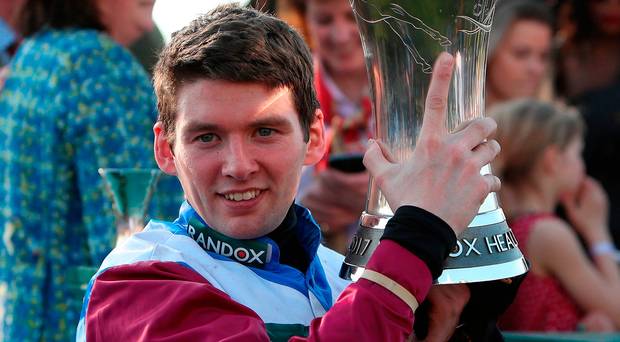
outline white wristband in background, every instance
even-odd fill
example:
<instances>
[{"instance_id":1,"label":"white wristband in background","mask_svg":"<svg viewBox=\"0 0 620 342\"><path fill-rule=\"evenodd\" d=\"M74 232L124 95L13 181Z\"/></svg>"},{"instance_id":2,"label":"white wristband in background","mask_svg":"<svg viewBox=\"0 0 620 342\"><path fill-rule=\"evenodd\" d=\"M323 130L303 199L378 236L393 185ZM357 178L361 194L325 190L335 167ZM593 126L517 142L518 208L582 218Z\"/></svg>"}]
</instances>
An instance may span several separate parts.
<instances>
[{"instance_id":1,"label":"white wristband in background","mask_svg":"<svg viewBox=\"0 0 620 342\"><path fill-rule=\"evenodd\" d=\"M404 287L393 280L382 274L368 269L365 269L360 277L366 279L379 285L385 288L401 299L403 301L411 308L414 313L419 305L415 297L406 289Z\"/></svg>"},{"instance_id":2,"label":"white wristband in background","mask_svg":"<svg viewBox=\"0 0 620 342\"><path fill-rule=\"evenodd\" d=\"M590 252L592 256L596 256L608 254L614 254L618 253L615 247L611 242L607 241L600 241L602 242L597 242L590 246Z\"/></svg>"}]
</instances>

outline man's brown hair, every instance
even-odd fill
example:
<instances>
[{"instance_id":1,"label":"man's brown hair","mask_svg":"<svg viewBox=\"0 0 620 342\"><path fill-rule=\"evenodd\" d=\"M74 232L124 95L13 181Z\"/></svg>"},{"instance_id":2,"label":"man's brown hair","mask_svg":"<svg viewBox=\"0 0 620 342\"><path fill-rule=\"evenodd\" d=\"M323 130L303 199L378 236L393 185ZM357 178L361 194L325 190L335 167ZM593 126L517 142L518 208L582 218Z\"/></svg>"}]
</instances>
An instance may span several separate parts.
<instances>
[{"instance_id":1,"label":"man's brown hair","mask_svg":"<svg viewBox=\"0 0 620 342\"><path fill-rule=\"evenodd\" d=\"M319 106L313 84L313 72L311 55L303 40L297 32L281 20L255 10L231 5L223 5L196 19L183 29L173 34L171 41L163 50L154 72L154 84L158 101L159 119L162 124L164 133L170 143L174 143L174 134L177 105L177 91L183 84L202 79L261 83L273 88L286 87L291 90L306 142L309 136L309 128L315 117L315 111Z\"/></svg>"}]
</instances>

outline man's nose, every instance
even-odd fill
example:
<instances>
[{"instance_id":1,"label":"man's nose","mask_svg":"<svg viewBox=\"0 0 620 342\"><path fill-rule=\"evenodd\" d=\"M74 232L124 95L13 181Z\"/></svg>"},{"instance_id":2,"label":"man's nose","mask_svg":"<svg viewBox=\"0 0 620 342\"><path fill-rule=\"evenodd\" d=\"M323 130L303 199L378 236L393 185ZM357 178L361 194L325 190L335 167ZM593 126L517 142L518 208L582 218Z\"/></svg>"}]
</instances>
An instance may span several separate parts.
<instances>
[{"instance_id":1,"label":"man's nose","mask_svg":"<svg viewBox=\"0 0 620 342\"><path fill-rule=\"evenodd\" d=\"M233 139L228 141L228 147L224 153L224 162L222 168L222 175L239 180L245 180L252 174L258 170L258 164L256 161L256 155L250 151L250 147L247 142L245 142L241 139Z\"/></svg>"}]
</instances>

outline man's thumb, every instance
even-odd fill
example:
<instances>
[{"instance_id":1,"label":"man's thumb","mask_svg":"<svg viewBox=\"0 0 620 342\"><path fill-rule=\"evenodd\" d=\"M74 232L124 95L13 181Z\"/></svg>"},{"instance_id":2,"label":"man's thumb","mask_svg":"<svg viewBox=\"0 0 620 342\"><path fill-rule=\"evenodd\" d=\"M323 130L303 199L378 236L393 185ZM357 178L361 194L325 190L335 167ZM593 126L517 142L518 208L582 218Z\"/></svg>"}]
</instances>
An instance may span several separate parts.
<instances>
[{"instance_id":1,"label":"man's thumb","mask_svg":"<svg viewBox=\"0 0 620 342\"><path fill-rule=\"evenodd\" d=\"M372 176L376 177L378 175L382 173L390 167L391 163L389 159L389 155L386 156L385 152L390 153L383 150L378 142L372 139L370 139L367 151L364 155L363 162L366 167Z\"/></svg>"}]
</instances>

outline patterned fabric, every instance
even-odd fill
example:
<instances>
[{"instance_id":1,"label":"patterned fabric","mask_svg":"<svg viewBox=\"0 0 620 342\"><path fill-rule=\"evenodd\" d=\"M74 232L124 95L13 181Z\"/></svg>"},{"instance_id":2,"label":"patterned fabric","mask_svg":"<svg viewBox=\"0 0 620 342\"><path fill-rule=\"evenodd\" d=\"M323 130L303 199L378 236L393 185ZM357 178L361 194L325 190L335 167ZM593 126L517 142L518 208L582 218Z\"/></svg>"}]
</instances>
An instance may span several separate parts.
<instances>
[{"instance_id":1,"label":"patterned fabric","mask_svg":"<svg viewBox=\"0 0 620 342\"><path fill-rule=\"evenodd\" d=\"M500 326L503 330L534 331L574 331L581 315L579 310L571 298L554 277L542 277L530 272L523 281L512 304L502 317L500 321ZM537 221L554 217L550 214L534 214L523 216L508 222L518 240L523 246L527 246L530 232ZM521 248L522 253L527 257L527 248Z\"/></svg>"},{"instance_id":2,"label":"patterned fabric","mask_svg":"<svg viewBox=\"0 0 620 342\"><path fill-rule=\"evenodd\" d=\"M12 61L10 75L0 96L0 172L2 176L0 208L0 231L2 238L0 253L0 289L5 288L3 328L5 341L67 341L74 338L74 328L79 320L81 301L84 292L79 283L70 279L77 266L98 266L112 248L115 232L111 205L97 170L101 167L155 167L152 155L152 126L156 116L155 98L149 80L142 68L127 51L102 33L89 30L47 30L25 40ZM174 218L179 198L178 184L171 182L158 187L162 196L154 200L158 218Z\"/></svg>"}]
</instances>

